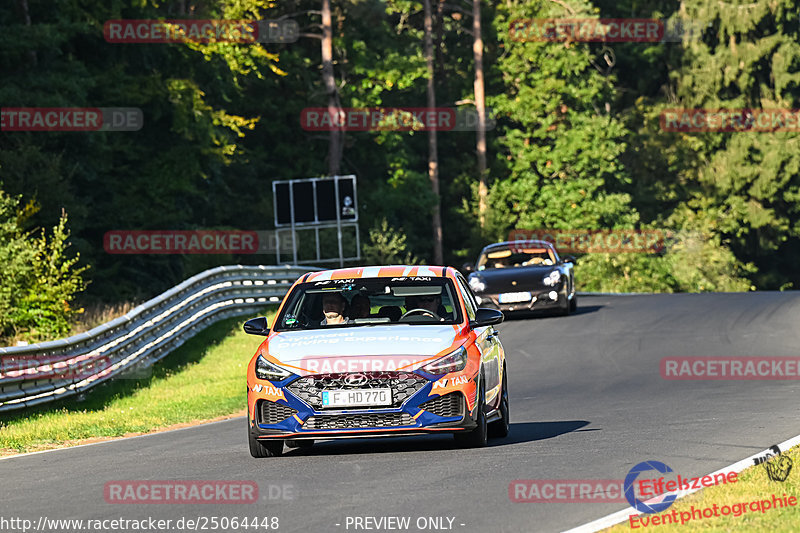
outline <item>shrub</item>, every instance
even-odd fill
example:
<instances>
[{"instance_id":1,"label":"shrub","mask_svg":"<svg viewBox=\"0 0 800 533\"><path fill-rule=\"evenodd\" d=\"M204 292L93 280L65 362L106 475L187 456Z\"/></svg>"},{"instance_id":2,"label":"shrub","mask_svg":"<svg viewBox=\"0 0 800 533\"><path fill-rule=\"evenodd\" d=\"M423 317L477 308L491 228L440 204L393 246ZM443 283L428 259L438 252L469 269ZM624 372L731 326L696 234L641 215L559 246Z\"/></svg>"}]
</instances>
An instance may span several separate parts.
<instances>
[{"instance_id":1,"label":"shrub","mask_svg":"<svg viewBox=\"0 0 800 533\"><path fill-rule=\"evenodd\" d=\"M20 207L21 199L12 197L0 190L0 281L0 337L11 338L16 337L31 341L51 340L69 334L71 319L82 310L71 307L74 297L86 287L81 274L89 267L78 267L79 255L70 258L67 254L69 234L67 227L67 216L64 211L49 238L43 228L40 232L23 230L23 226L29 206L24 209Z\"/></svg>"},{"instance_id":2,"label":"shrub","mask_svg":"<svg viewBox=\"0 0 800 533\"><path fill-rule=\"evenodd\" d=\"M407 236L400 231L389 227L388 221L384 218L379 224L374 226L369 232L369 240L363 244L363 260L365 264L377 265L400 264L414 264L418 263L418 259L412 255L407 249Z\"/></svg>"}]
</instances>

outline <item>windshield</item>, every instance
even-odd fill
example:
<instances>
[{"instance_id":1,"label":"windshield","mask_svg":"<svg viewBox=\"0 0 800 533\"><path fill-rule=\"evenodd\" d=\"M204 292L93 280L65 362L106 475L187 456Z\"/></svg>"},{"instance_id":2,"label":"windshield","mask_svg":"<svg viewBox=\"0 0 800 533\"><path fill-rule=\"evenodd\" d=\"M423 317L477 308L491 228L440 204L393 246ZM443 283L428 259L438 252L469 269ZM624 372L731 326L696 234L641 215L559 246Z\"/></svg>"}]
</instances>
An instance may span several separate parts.
<instances>
[{"instance_id":1,"label":"windshield","mask_svg":"<svg viewBox=\"0 0 800 533\"><path fill-rule=\"evenodd\" d=\"M478 262L478 270L533 266L539 265L552 266L557 262L553 250L548 248L493 248L492 250L482 253Z\"/></svg>"},{"instance_id":2,"label":"windshield","mask_svg":"<svg viewBox=\"0 0 800 533\"><path fill-rule=\"evenodd\" d=\"M376 324L456 324L461 322L461 312L452 282L443 278L416 277L404 278L375 278L321 281L297 285L289 296L286 304L276 321L275 331L309 330Z\"/></svg>"}]
</instances>

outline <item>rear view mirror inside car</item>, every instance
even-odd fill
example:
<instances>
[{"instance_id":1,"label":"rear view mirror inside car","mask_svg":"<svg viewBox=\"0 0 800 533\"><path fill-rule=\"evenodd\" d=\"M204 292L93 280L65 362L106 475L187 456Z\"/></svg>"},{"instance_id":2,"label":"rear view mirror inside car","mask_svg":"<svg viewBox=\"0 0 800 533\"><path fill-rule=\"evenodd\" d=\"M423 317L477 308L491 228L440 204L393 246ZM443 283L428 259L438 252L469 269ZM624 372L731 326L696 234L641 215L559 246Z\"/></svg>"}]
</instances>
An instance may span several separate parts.
<instances>
[{"instance_id":1,"label":"rear view mirror inside car","mask_svg":"<svg viewBox=\"0 0 800 533\"><path fill-rule=\"evenodd\" d=\"M421 296L442 295L442 285L419 285L417 286L401 286L391 287L392 295L399 297Z\"/></svg>"}]
</instances>

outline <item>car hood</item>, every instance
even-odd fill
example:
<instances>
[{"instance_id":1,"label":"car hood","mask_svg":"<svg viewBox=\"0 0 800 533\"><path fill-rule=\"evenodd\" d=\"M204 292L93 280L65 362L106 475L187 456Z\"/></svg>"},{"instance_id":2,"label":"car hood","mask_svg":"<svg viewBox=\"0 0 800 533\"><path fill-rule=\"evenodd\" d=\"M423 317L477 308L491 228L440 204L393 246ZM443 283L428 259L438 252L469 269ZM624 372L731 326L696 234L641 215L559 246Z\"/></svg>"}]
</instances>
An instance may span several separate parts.
<instances>
[{"instance_id":1,"label":"car hood","mask_svg":"<svg viewBox=\"0 0 800 533\"><path fill-rule=\"evenodd\" d=\"M270 336L267 347L268 353L282 363L306 370L318 372L374 371L398 369L402 367L415 368L422 362L430 359L451 348L456 340L457 327L452 325L394 325L390 326L363 326L338 329L334 331L324 330L277 332Z\"/></svg>"},{"instance_id":2,"label":"car hood","mask_svg":"<svg viewBox=\"0 0 800 533\"><path fill-rule=\"evenodd\" d=\"M491 269L477 272L475 275L485 283L486 289L482 292L510 291L530 289L531 286L543 286L542 280L554 270L560 270L557 265L539 265L531 266L502 269Z\"/></svg>"}]
</instances>

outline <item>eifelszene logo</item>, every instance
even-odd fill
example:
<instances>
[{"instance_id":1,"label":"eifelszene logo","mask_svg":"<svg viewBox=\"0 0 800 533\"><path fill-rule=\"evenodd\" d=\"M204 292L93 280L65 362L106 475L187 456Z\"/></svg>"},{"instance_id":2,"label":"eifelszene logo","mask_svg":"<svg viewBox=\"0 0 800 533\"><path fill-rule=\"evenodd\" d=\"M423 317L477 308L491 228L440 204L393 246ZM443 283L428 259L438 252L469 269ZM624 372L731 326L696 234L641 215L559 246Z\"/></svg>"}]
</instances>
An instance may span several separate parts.
<instances>
[{"instance_id":1,"label":"eifelszene logo","mask_svg":"<svg viewBox=\"0 0 800 533\"><path fill-rule=\"evenodd\" d=\"M632 468L627 475L624 481L624 493L626 498L632 507L641 512L646 513L659 513L669 508L676 499L678 495L672 494L665 496L661 502L648 504L643 501L638 499L634 491L634 484L640 473L652 470L656 470L661 473L674 472L669 466L659 461L652 460L639 463Z\"/></svg>"},{"instance_id":2,"label":"eifelszene logo","mask_svg":"<svg viewBox=\"0 0 800 533\"><path fill-rule=\"evenodd\" d=\"M754 465L762 464L764 467L770 480L775 481L784 482L788 477L791 471L793 464L792 460L788 456L783 455L778 445L774 445L770 449L773 453L768 452L764 455L754 459Z\"/></svg>"}]
</instances>

